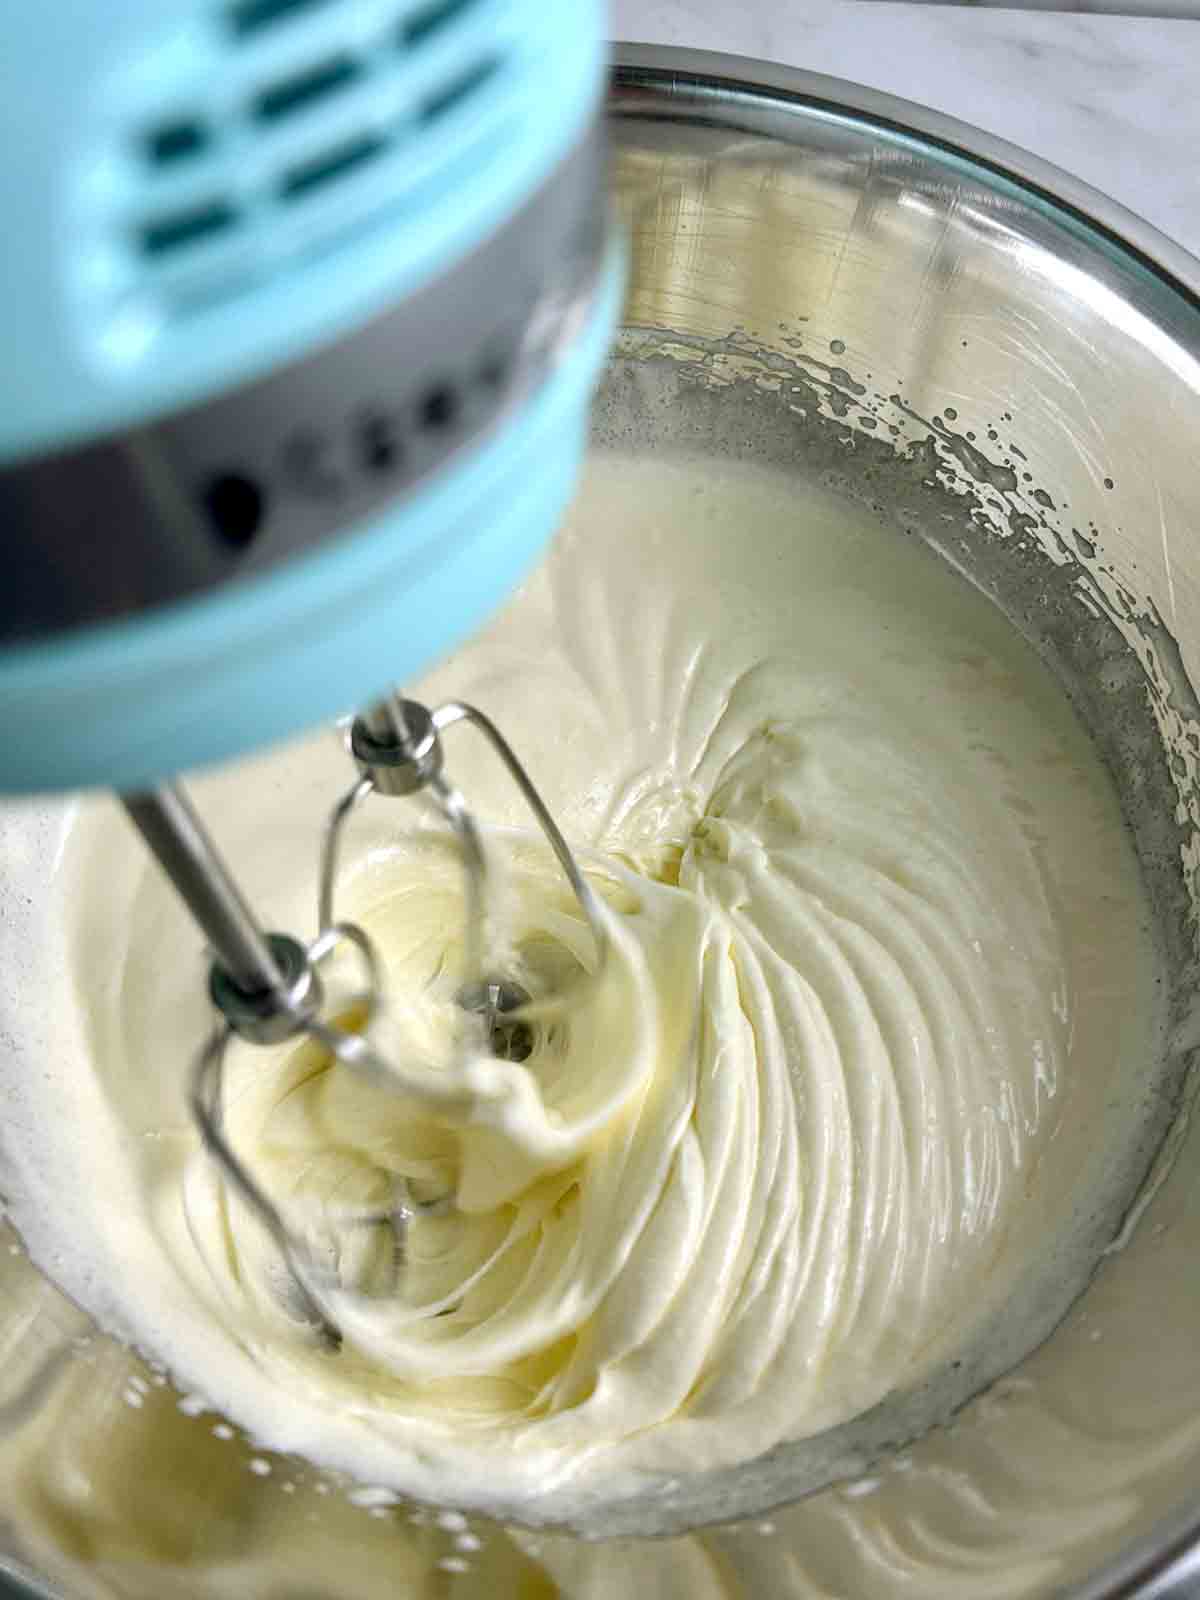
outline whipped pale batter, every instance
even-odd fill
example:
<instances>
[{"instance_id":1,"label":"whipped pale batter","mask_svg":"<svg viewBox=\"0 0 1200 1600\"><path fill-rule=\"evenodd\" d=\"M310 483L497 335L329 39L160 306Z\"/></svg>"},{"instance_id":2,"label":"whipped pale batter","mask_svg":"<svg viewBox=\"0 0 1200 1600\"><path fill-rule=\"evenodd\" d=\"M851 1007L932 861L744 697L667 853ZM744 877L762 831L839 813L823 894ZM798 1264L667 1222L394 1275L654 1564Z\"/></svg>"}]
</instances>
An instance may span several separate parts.
<instances>
[{"instance_id":1,"label":"whipped pale batter","mask_svg":"<svg viewBox=\"0 0 1200 1600\"><path fill-rule=\"evenodd\" d=\"M600 457L555 551L484 635L420 689L474 700L494 716L521 754L607 905L611 952L599 979L588 929L503 776L466 730L446 734L448 762L508 868L500 929L511 973L536 991L572 984L566 1011L535 1029L535 1052L523 1066L474 1059L445 1091L462 946L456 861L402 802L372 801L354 823L338 909L372 932L399 1003L386 1031L410 1092L389 1095L295 1045L231 1057L227 1116L236 1143L277 1201L337 1267L343 1350L331 1355L305 1322L273 1248L200 1151L183 1103L184 1068L205 1028L200 942L115 815L85 812L66 841L51 888L70 936L41 1073L7 1083L17 1215L38 1258L81 1301L265 1444L347 1470L363 1481L459 1504L543 1513L645 1475L728 1465L843 1423L928 1374L1020 1298L1031 1259L1053 1248L1099 1182L1155 1041L1154 966L1136 870L1109 783L1062 694L1002 617L930 556L841 499L756 470ZM348 773L338 741L329 736L197 785L198 801L270 924L307 933L315 899L315 826ZM458 1209L412 1229L410 1267L398 1277L382 1230L348 1229L338 1215L379 1202L398 1173L425 1194L455 1189Z\"/></svg>"}]
</instances>

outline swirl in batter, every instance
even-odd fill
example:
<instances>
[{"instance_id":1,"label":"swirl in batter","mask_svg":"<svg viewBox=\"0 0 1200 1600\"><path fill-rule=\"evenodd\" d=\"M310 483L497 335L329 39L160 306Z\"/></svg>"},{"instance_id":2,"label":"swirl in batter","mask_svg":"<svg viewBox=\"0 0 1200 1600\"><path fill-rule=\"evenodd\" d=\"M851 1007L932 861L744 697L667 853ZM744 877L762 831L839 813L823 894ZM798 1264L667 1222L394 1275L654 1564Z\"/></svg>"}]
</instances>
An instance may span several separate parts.
<instances>
[{"instance_id":1,"label":"swirl in batter","mask_svg":"<svg viewBox=\"0 0 1200 1600\"><path fill-rule=\"evenodd\" d=\"M306 1047L235 1051L229 1077L228 1126L259 1178L339 1277L340 1353L328 1352L304 1320L276 1251L197 1147L163 1051L185 1052L196 1009L147 963L175 911L143 869L115 981L81 991L91 1015L90 1163L129 1203L91 1225L96 1263L126 1254L156 1298L159 1327L110 1288L116 1319L268 1443L314 1455L374 1482L470 1504L514 1506L576 1484L725 1465L847 1421L948 1358L1000 1306L1103 1162L1105 1118L1146 1049L1151 976L1136 872L1108 783L1057 687L988 605L918 549L817 493L801 506L754 489L755 479L623 462L596 467L574 526L500 620L433 683L482 702L516 744L581 853L610 925L610 959L557 1019L534 1027L534 1053L521 1065L477 1059L456 1112L371 1088ZM396 1007L388 1043L434 1074L461 1028L458 864L437 834L371 807L342 902L383 950ZM506 870L507 971L538 994L595 968L594 943L551 858L532 844L503 782L465 742L446 751ZM307 836L293 820L329 793L337 752L323 746L258 764L254 820L226 825L230 852L273 884L272 918L294 927L310 887L271 878ZM384 1228L347 1228L337 1217L384 1202L399 1175L419 1194L457 1193L457 1209L416 1223L401 1271ZM603 544L617 507L623 523L617 554ZM149 1147L116 1135L132 1121L153 1137Z\"/></svg>"}]
</instances>

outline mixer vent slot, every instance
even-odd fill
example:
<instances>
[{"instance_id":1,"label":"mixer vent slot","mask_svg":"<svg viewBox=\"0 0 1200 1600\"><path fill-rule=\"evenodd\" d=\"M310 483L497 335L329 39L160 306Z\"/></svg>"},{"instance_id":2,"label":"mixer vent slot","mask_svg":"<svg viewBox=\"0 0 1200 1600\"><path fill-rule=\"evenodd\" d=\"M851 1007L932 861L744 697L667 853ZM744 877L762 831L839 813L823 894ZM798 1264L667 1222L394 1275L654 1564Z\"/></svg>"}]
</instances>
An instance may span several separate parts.
<instances>
[{"instance_id":1,"label":"mixer vent slot","mask_svg":"<svg viewBox=\"0 0 1200 1600\"><path fill-rule=\"evenodd\" d=\"M474 7L476 0L434 0L434 2L423 6L406 17L401 26L401 43L406 48L414 48Z\"/></svg>"},{"instance_id":2,"label":"mixer vent slot","mask_svg":"<svg viewBox=\"0 0 1200 1600\"><path fill-rule=\"evenodd\" d=\"M198 120L180 118L160 123L148 129L142 138L142 146L146 159L155 167L171 167L203 154L210 146L210 135L206 126Z\"/></svg>"},{"instance_id":3,"label":"mixer vent slot","mask_svg":"<svg viewBox=\"0 0 1200 1600\"><path fill-rule=\"evenodd\" d=\"M339 179L369 162L387 148L388 141L377 136L364 135L309 162L297 166L286 172L280 185L280 196L285 200L299 199L323 185Z\"/></svg>"},{"instance_id":4,"label":"mixer vent slot","mask_svg":"<svg viewBox=\"0 0 1200 1600\"><path fill-rule=\"evenodd\" d=\"M254 117L261 122L271 122L300 111L359 80L363 74L363 68L351 58L343 55L316 64L259 92L255 97L252 108Z\"/></svg>"},{"instance_id":5,"label":"mixer vent slot","mask_svg":"<svg viewBox=\"0 0 1200 1600\"><path fill-rule=\"evenodd\" d=\"M494 59L490 58L479 62L427 98L421 106L421 120L427 124L443 117L465 101L489 79L497 69L499 63Z\"/></svg>"},{"instance_id":6,"label":"mixer vent slot","mask_svg":"<svg viewBox=\"0 0 1200 1600\"><path fill-rule=\"evenodd\" d=\"M297 15L325 7L337 0L237 0L226 8L229 22L236 36L243 38L254 35L278 23L287 22Z\"/></svg>"},{"instance_id":7,"label":"mixer vent slot","mask_svg":"<svg viewBox=\"0 0 1200 1600\"><path fill-rule=\"evenodd\" d=\"M141 250L146 256L160 257L187 247L202 243L230 230L238 221L238 214L230 203L222 199L167 215L146 223L140 231Z\"/></svg>"}]
</instances>

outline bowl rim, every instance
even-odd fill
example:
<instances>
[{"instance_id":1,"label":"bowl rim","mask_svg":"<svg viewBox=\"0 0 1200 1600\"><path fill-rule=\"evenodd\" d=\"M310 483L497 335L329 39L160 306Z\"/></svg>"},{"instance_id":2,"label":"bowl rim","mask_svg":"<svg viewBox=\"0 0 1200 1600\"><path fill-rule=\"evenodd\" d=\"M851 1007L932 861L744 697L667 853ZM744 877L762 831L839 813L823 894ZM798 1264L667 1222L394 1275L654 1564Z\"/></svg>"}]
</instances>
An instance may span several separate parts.
<instances>
[{"instance_id":1,"label":"bowl rim","mask_svg":"<svg viewBox=\"0 0 1200 1600\"><path fill-rule=\"evenodd\" d=\"M1200 320L1200 259L1137 214L1084 181L1018 145L934 109L848 80L746 56L681 47L619 42L612 44L608 117L653 120L667 102L678 101L675 120L720 127L736 109L740 128L757 107L829 116L917 140L936 151L1010 183L1077 224L1144 269L1183 300ZM1185 1600L1200 1579L1200 1495L1182 1501L1088 1576L1055 1591L1060 1600L1130 1600L1153 1593L1154 1600ZM763 136L781 139L777 126Z\"/></svg>"}]
</instances>

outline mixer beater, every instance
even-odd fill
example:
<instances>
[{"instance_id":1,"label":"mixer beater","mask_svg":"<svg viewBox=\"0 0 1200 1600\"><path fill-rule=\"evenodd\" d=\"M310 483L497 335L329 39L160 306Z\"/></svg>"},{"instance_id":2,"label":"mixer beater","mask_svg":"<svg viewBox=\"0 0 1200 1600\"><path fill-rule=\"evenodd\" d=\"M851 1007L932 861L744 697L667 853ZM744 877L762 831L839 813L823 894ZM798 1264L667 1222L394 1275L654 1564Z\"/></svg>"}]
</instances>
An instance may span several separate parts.
<instances>
[{"instance_id":1,"label":"mixer beater","mask_svg":"<svg viewBox=\"0 0 1200 1600\"><path fill-rule=\"evenodd\" d=\"M307 944L286 933L264 933L183 788L176 783L123 796L124 807L204 933L213 955L207 988L217 1014L212 1034L195 1059L188 1100L205 1148L231 1187L270 1235L291 1275L289 1300L330 1348L340 1344L340 1333L327 1301L331 1290L345 1288L291 1225L230 1142L224 1125L223 1091L226 1054L234 1038L259 1046L306 1038L320 1046L335 1062L382 1086L419 1098L450 1116L465 1097L461 1071L471 1050L482 1045L496 1058L518 1062L532 1054L536 1019L547 1014L520 984L490 969L485 948L488 857L480 827L447 772L440 735L460 723L476 728L505 767L553 851L595 942L594 975L604 963L607 941L600 903L528 774L494 723L475 706L451 700L433 709L391 693L352 721L346 742L359 774L331 811L321 839L316 936ZM458 1058L443 1075L411 1072L377 1048L372 1032L386 1002L381 961L364 928L336 916L335 885L343 833L350 815L371 795L402 797L425 794L453 835L463 860L465 897L464 972L455 1000L479 1025L462 1036ZM402 1178L395 1178L387 1210L359 1210L339 1217L346 1226L390 1226L398 1266L403 1264L408 1228L416 1215L445 1212L453 1203L452 1195L419 1201ZM329 1017L323 972L339 955L353 958L358 980Z\"/></svg>"}]
</instances>

